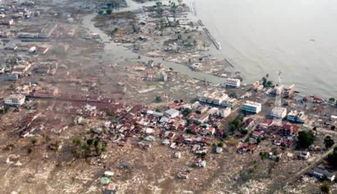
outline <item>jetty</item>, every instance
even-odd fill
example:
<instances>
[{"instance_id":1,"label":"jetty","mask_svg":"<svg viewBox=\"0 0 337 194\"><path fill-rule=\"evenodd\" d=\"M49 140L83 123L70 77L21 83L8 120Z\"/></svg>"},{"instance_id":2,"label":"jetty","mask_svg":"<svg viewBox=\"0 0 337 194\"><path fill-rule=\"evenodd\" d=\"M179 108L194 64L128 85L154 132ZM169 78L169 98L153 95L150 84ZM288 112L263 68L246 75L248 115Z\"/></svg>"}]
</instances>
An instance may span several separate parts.
<instances>
[{"instance_id":1,"label":"jetty","mask_svg":"<svg viewBox=\"0 0 337 194\"><path fill-rule=\"evenodd\" d=\"M203 28L204 32L205 32L209 39L213 44L216 48L217 50L221 50L222 48L221 49L221 44L217 41L216 40L212 35L207 28Z\"/></svg>"}]
</instances>

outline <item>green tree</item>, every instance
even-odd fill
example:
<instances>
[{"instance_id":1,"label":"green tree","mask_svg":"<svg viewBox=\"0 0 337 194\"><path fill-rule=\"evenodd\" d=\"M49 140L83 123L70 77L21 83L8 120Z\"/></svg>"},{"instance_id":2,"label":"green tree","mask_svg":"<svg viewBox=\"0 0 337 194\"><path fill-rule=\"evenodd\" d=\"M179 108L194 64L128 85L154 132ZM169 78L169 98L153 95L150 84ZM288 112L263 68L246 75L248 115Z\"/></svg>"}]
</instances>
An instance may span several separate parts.
<instances>
[{"instance_id":1,"label":"green tree","mask_svg":"<svg viewBox=\"0 0 337 194\"><path fill-rule=\"evenodd\" d=\"M114 116L114 112L111 110L107 110L106 112L107 116Z\"/></svg>"},{"instance_id":2,"label":"green tree","mask_svg":"<svg viewBox=\"0 0 337 194\"><path fill-rule=\"evenodd\" d=\"M335 104L336 103L336 99L332 97L333 98L329 98L329 102L332 104Z\"/></svg>"},{"instance_id":3,"label":"green tree","mask_svg":"<svg viewBox=\"0 0 337 194\"><path fill-rule=\"evenodd\" d=\"M223 132L222 137L224 139L226 139L228 136L229 135L225 132Z\"/></svg>"},{"instance_id":4,"label":"green tree","mask_svg":"<svg viewBox=\"0 0 337 194\"><path fill-rule=\"evenodd\" d=\"M37 140L34 136L31 140L32 145L35 145L37 142Z\"/></svg>"},{"instance_id":5,"label":"green tree","mask_svg":"<svg viewBox=\"0 0 337 194\"><path fill-rule=\"evenodd\" d=\"M328 183L327 182L323 183L320 187L321 191L324 193L330 193L330 189L331 185Z\"/></svg>"},{"instance_id":6,"label":"green tree","mask_svg":"<svg viewBox=\"0 0 337 194\"><path fill-rule=\"evenodd\" d=\"M83 143L81 143L81 138L77 137L78 138L73 139L73 143L75 146L79 146Z\"/></svg>"},{"instance_id":7,"label":"green tree","mask_svg":"<svg viewBox=\"0 0 337 194\"><path fill-rule=\"evenodd\" d=\"M301 148L307 148L314 143L315 139L315 136L312 131L300 131L298 135L298 147Z\"/></svg>"},{"instance_id":8,"label":"green tree","mask_svg":"<svg viewBox=\"0 0 337 194\"><path fill-rule=\"evenodd\" d=\"M268 80L267 77L268 79L268 73L265 78L264 76L261 81L263 86L266 88L270 88L274 86L273 82Z\"/></svg>"},{"instance_id":9,"label":"green tree","mask_svg":"<svg viewBox=\"0 0 337 194\"><path fill-rule=\"evenodd\" d=\"M328 155L327 159L326 159L329 164L336 169L337 169L337 147L334 147L333 153L332 153L329 155Z\"/></svg>"},{"instance_id":10,"label":"green tree","mask_svg":"<svg viewBox=\"0 0 337 194\"><path fill-rule=\"evenodd\" d=\"M229 123L229 128L231 131L240 130L243 125L243 116L239 115L240 116L237 116L234 120Z\"/></svg>"},{"instance_id":11,"label":"green tree","mask_svg":"<svg viewBox=\"0 0 337 194\"><path fill-rule=\"evenodd\" d=\"M162 17L163 12L162 3L163 2L157 1L156 4L156 11L159 17Z\"/></svg>"},{"instance_id":12,"label":"green tree","mask_svg":"<svg viewBox=\"0 0 337 194\"><path fill-rule=\"evenodd\" d=\"M269 88L274 86L272 81L267 81L265 87Z\"/></svg>"},{"instance_id":13,"label":"green tree","mask_svg":"<svg viewBox=\"0 0 337 194\"><path fill-rule=\"evenodd\" d=\"M335 142L334 141L331 137L332 136L326 136L324 139L324 144L327 149L333 146Z\"/></svg>"},{"instance_id":14,"label":"green tree","mask_svg":"<svg viewBox=\"0 0 337 194\"><path fill-rule=\"evenodd\" d=\"M111 15L112 14L112 10L110 9L109 8L106 12L106 14Z\"/></svg>"},{"instance_id":15,"label":"green tree","mask_svg":"<svg viewBox=\"0 0 337 194\"><path fill-rule=\"evenodd\" d=\"M191 110L192 109L186 108L182 111L182 115L185 117L186 117L193 111Z\"/></svg>"},{"instance_id":16,"label":"green tree","mask_svg":"<svg viewBox=\"0 0 337 194\"><path fill-rule=\"evenodd\" d=\"M160 96L156 96L155 98L155 102L158 103L162 102L162 98Z\"/></svg>"},{"instance_id":17,"label":"green tree","mask_svg":"<svg viewBox=\"0 0 337 194\"><path fill-rule=\"evenodd\" d=\"M267 78L265 77L263 77L261 81L262 81L262 85L265 87L267 82Z\"/></svg>"},{"instance_id":18,"label":"green tree","mask_svg":"<svg viewBox=\"0 0 337 194\"><path fill-rule=\"evenodd\" d=\"M230 93L228 96L231 98L237 98L237 94L234 92Z\"/></svg>"},{"instance_id":19,"label":"green tree","mask_svg":"<svg viewBox=\"0 0 337 194\"><path fill-rule=\"evenodd\" d=\"M259 155L260 155L260 159L263 160L267 159L268 157L268 153L266 152L260 152Z\"/></svg>"}]
</instances>

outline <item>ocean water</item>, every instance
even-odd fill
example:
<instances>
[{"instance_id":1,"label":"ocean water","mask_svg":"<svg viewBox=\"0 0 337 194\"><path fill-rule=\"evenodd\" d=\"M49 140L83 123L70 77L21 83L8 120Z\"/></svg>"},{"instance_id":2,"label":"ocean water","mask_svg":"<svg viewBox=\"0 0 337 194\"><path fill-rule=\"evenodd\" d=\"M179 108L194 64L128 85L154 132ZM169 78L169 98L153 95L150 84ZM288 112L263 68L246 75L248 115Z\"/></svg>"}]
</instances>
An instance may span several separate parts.
<instances>
[{"instance_id":1,"label":"ocean water","mask_svg":"<svg viewBox=\"0 0 337 194\"><path fill-rule=\"evenodd\" d=\"M218 58L226 58L234 64L236 70L240 71L246 82L248 83L259 79L268 72L276 81L277 72L282 71L282 82L285 84L296 84L297 89L301 92L307 95L315 95L327 97L337 97L337 1L329 0L195 0L194 4L197 15L203 22L213 35L222 45L222 50L213 52Z\"/></svg>"}]
</instances>

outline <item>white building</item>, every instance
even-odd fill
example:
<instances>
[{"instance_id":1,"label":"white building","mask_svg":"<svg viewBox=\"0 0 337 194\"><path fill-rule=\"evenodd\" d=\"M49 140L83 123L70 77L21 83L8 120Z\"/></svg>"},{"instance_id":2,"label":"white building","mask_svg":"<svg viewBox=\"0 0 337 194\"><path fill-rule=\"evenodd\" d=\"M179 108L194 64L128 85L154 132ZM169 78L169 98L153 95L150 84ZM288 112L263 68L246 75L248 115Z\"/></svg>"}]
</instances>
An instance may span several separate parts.
<instances>
[{"instance_id":1,"label":"white building","mask_svg":"<svg viewBox=\"0 0 337 194\"><path fill-rule=\"evenodd\" d=\"M224 83L224 86L227 87L239 88L241 84L241 83L240 79L227 78Z\"/></svg>"},{"instance_id":2,"label":"white building","mask_svg":"<svg viewBox=\"0 0 337 194\"><path fill-rule=\"evenodd\" d=\"M228 117L231 113L231 108L229 107L225 107L227 108L216 109L218 110L214 113L213 114L219 117L224 118Z\"/></svg>"},{"instance_id":3,"label":"white building","mask_svg":"<svg viewBox=\"0 0 337 194\"><path fill-rule=\"evenodd\" d=\"M291 110L287 116L287 120L288 120L292 122L299 123L304 123L307 118L307 117L303 111L292 110L292 112Z\"/></svg>"},{"instance_id":4,"label":"white building","mask_svg":"<svg viewBox=\"0 0 337 194\"><path fill-rule=\"evenodd\" d=\"M0 74L6 73L5 72L5 66L1 66L0 64Z\"/></svg>"},{"instance_id":5,"label":"white building","mask_svg":"<svg viewBox=\"0 0 337 194\"><path fill-rule=\"evenodd\" d=\"M20 106L24 104L25 100L25 96L20 94L14 94L12 95L11 95L8 97L4 99L4 104L11 106Z\"/></svg>"},{"instance_id":6,"label":"white building","mask_svg":"<svg viewBox=\"0 0 337 194\"><path fill-rule=\"evenodd\" d=\"M207 92L198 96L198 99L200 102L207 103L219 106L229 98L227 94L219 92L216 92L210 93Z\"/></svg>"},{"instance_id":7,"label":"white building","mask_svg":"<svg viewBox=\"0 0 337 194\"><path fill-rule=\"evenodd\" d=\"M226 109L221 109L219 112L220 116L224 118L228 117L231 113L231 108L229 107L224 108Z\"/></svg>"},{"instance_id":8,"label":"white building","mask_svg":"<svg viewBox=\"0 0 337 194\"><path fill-rule=\"evenodd\" d=\"M261 112L262 108L262 104L257 102L250 101L246 101L246 102L242 107L241 109L246 112L257 114L257 113Z\"/></svg>"},{"instance_id":9,"label":"white building","mask_svg":"<svg viewBox=\"0 0 337 194\"><path fill-rule=\"evenodd\" d=\"M271 112L270 116L275 118L279 118L282 119L286 117L287 115L287 109L283 107L274 107Z\"/></svg>"},{"instance_id":10,"label":"white building","mask_svg":"<svg viewBox=\"0 0 337 194\"><path fill-rule=\"evenodd\" d=\"M166 111L165 111L164 115L169 118L174 118L179 116L180 112L178 110L174 109L170 109Z\"/></svg>"}]
</instances>

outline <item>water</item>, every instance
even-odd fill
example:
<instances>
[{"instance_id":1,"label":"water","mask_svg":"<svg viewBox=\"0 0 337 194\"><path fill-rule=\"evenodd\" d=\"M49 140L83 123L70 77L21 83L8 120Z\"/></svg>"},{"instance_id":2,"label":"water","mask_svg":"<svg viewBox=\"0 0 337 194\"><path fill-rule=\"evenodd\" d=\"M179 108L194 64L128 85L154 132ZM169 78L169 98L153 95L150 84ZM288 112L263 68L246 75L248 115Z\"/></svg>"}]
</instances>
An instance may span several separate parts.
<instances>
[{"instance_id":1,"label":"water","mask_svg":"<svg viewBox=\"0 0 337 194\"><path fill-rule=\"evenodd\" d=\"M94 26L93 18L97 15L95 13L84 16L82 21L82 25L89 30L89 32L98 34L103 41L108 43L104 43L104 48L103 63L113 63L125 61L138 61L138 55L130 50L124 47L113 42L109 36L100 29ZM222 78L205 73L192 71L190 68L185 65L164 61L160 58L153 58L142 56L142 60L148 61L149 60L153 60L157 63L164 63L167 67L171 68L176 72L178 72L199 80L206 81L210 82L214 84L220 84L224 82L223 78ZM140 9L144 4L130 3L128 8L122 9L118 11L124 11L126 10L131 11L136 9ZM128 4L131 0L127 0ZM150 5L154 4L153 1Z\"/></svg>"},{"instance_id":2,"label":"water","mask_svg":"<svg viewBox=\"0 0 337 194\"><path fill-rule=\"evenodd\" d=\"M232 62L237 70L241 72L244 77L246 82L251 82L259 79L267 73L276 77L278 69L283 72L282 76L283 82L287 84L294 83L300 91L306 94L313 94L328 97L337 95L337 27L336 23L337 19L337 1L325 0L195 0L195 8L198 16L203 22L214 36L222 45L222 50L213 52L217 57L222 58L226 57Z\"/></svg>"}]
</instances>

